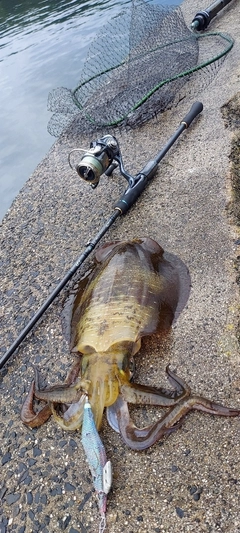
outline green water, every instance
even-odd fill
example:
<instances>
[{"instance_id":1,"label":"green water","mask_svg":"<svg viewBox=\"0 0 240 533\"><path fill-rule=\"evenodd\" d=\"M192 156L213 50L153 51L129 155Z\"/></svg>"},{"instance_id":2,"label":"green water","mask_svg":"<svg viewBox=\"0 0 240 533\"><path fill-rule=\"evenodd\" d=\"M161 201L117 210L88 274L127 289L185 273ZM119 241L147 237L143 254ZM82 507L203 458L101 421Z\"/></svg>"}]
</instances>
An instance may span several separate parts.
<instances>
[{"instance_id":1,"label":"green water","mask_svg":"<svg viewBox=\"0 0 240 533\"><path fill-rule=\"evenodd\" d=\"M51 114L47 110L47 100L50 90L60 86L74 88L79 79L89 45L100 29L112 16L120 12L129 4L129 0L104 0L100 1L88 0L18 0L0 0L0 122L1 134L0 157L1 170L0 177L0 220L4 215L22 186L44 156L55 140L47 131L47 125ZM169 3L179 4L179 0L165 1L160 4Z\"/></svg>"}]
</instances>

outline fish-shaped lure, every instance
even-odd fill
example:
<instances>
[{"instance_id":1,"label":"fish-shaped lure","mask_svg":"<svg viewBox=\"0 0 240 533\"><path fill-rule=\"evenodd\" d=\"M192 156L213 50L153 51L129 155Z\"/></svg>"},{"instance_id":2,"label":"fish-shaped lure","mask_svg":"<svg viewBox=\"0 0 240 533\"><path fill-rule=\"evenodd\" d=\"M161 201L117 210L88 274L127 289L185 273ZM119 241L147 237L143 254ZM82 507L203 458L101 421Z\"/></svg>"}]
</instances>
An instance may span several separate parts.
<instances>
[{"instance_id":1,"label":"fish-shaped lure","mask_svg":"<svg viewBox=\"0 0 240 533\"><path fill-rule=\"evenodd\" d=\"M112 479L111 462L107 460L105 449L96 427L90 403L87 398L84 407L82 430L82 435L81 439L82 443L93 479L93 484L98 497L98 503L101 519L99 529L99 533L103 533L106 526L106 521L105 517L106 513L107 495L111 487Z\"/></svg>"}]
</instances>

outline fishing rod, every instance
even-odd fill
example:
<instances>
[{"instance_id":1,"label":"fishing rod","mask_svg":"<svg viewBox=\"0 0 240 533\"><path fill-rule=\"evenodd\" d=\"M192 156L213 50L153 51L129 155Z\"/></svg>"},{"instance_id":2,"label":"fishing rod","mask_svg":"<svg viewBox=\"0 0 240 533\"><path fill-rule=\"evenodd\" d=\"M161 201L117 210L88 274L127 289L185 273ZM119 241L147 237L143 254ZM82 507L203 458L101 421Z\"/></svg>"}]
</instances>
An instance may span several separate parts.
<instances>
[{"instance_id":1,"label":"fishing rod","mask_svg":"<svg viewBox=\"0 0 240 533\"><path fill-rule=\"evenodd\" d=\"M216 0L216 1L203 11L197 13L194 18L191 24L191 29L196 31L200 31L205 30L214 17L226 6L233 0Z\"/></svg>"},{"instance_id":2,"label":"fishing rod","mask_svg":"<svg viewBox=\"0 0 240 533\"><path fill-rule=\"evenodd\" d=\"M195 102L174 133L160 152L144 166L144 168L134 177L127 173L124 167L118 142L116 138L111 135L107 135L95 141L91 142L89 151L85 151L80 161L75 167L75 169L80 177L90 184L94 188L98 185L101 175L104 173L110 176L113 170L118 166L122 175L128 181L128 186L122 196L115 205L114 211L97 234L87 245L84 252L79 257L56 287L19 335L10 347L0 359L0 369L1 369L35 325L73 275L83 263L118 217L126 213L136 201L154 176L157 170L158 165L168 151L184 130L188 128L192 122L203 109L203 104L200 102ZM71 159L72 150L69 155L69 162L72 169ZM76 148L75 152L80 150Z\"/></svg>"}]
</instances>

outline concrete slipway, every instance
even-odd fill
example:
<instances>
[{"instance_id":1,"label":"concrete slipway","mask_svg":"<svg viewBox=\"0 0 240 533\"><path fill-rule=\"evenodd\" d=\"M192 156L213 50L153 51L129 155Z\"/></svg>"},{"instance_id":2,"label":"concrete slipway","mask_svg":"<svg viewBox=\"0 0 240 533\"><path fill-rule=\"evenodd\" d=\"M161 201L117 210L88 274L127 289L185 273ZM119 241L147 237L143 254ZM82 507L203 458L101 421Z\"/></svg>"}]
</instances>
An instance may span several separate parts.
<instances>
[{"instance_id":1,"label":"concrete slipway","mask_svg":"<svg viewBox=\"0 0 240 533\"><path fill-rule=\"evenodd\" d=\"M240 363L238 338L239 291L237 281L239 231L232 217L231 163L229 158L239 122L240 56L239 21L239 2L234 1L215 22L211 28L227 31L235 40L235 44L215 79L197 98L204 103L204 112L181 137L161 163L157 176L131 211L116 223L104 240L123 239L148 235L157 240L165 249L180 256L191 272L192 288L188 304L175 326L167 344L153 338L145 342L137 361L136 381L155 385L166 384L165 368L168 361L196 392L232 406L240 406ZM98 516L96 501L78 432L66 433L51 420L39 429L31 430L23 426L19 418L20 407L33 376L33 366L37 365L50 383L64 379L70 362L68 347L61 330L61 306L69 290L68 286L56 300L1 373L1 406L0 417L1 475L0 532L98 532ZM108 533L137 532L222 532L237 533L240 529L240 419L224 419L195 412L189 414L181 429L162 442L141 453L130 451L104 421L101 434L113 466L113 489L108 497ZM77 146L88 146L93 137L83 138L63 138L56 143L27 182L4 219L1 230L1 349L3 353L83 250L90 237L96 233L108 216L124 185L119 175L111 183L104 177L96 192L88 188L68 166L67 156L70 149ZM127 169L134 174L164 145L192 103L186 98L177 106L136 130L117 132ZM143 425L160 414L155 410L139 409L134 412L135 420ZM188 25L195 11L207 6L188 0L182 5ZM81 274L89 268L92 258L83 265ZM239 153L235 141L235 154Z\"/></svg>"}]
</instances>

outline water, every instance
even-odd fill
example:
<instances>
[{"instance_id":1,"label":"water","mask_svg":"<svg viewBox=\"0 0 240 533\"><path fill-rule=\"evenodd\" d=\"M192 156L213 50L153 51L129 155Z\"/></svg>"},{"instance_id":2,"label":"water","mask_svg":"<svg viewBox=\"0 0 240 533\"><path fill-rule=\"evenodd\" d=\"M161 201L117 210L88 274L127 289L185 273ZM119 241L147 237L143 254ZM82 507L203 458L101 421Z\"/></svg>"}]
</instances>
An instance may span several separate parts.
<instances>
[{"instance_id":1,"label":"water","mask_svg":"<svg viewBox=\"0 0 240 533\"><path fill-rule=\"evenodd\" d=\"M89 0L0 0L0 121L1 135L0 158L1 169L0 180L0 221L4 215L22 186L52 145L55 139L47 132L47 124L51 114L47 110L47 99L50 91L59 86L74 88L78 82L90 43L104 23L128 4L130 0L103 0L99 1ZM168 4L180 4L178 0L164 1Z\"/></svg>"}]
</instances>

